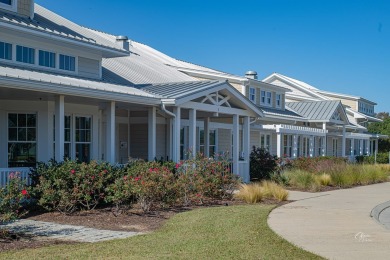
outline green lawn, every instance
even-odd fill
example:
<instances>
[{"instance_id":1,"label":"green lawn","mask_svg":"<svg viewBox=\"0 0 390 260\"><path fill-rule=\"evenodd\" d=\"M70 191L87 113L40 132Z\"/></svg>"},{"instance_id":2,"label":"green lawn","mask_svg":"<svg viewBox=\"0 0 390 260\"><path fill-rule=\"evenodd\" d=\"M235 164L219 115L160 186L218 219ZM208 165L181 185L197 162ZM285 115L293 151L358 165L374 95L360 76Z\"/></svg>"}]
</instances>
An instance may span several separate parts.
<instances>
[{"instance_id":1,"label":"green lawn","mask_svg":"<svg viewBox=\"0 0 390 260\"><path fill-rule=\"evenodd\" d=\"M245 205L243 206L235 206L204 208L183 213L176 215L167 222L163 228L156 232L127 239L91 244L63 245L54 246L31 250L13 251L0 254L0 259L135 259L322 259L317 256L292 245L271 231L267 224L267 216L274 206L260 205Z\"/></svg>"}]
</instances>

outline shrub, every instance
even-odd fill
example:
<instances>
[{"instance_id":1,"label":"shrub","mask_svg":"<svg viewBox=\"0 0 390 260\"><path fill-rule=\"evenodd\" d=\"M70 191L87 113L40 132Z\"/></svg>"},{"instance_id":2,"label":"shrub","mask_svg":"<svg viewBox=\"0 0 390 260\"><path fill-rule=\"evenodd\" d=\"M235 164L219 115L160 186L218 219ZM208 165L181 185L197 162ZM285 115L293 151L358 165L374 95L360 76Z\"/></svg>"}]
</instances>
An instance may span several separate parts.
<instances>
[{"instance_id":1,"label":"shrub","mask_svg":"<svg viewBox=\"0 0 390 260\"><path fill-rule=\"evenodd\" d=\"M319 185L326 186L330 186L331 182L331 176L329 174L323 173L319 175L317 175L315 176L316 180Z\"/></svg>"},{"instance_id":2,"label":"shrub","mask_svg":"<svg viewBox=\"0 0 390 260\"><path fill-rule=\"evenodd\" d=\"M370 155L372 156L356 156L356 162L362 164L374 164L375 162L375 155ZM376 162L379 164L388 164L389 162L389 153L378 153L377 155Z\"/></svg>"},{"instance_id":3,"label":"shrub","mask_svg":"<svg viewBox=\"0 0 390 260\"><path fill-rule=\"evenodd\" d=\"M263 190L264 196L264 197L278 200L279 202L287 200L289 194L287 190L286 190L282 187L276 183L272 181L263 181L261 184Z\"/></svg>"},{"instance_id":4,"label":"shrub","mask_svg":"<svg viewBox=\"0 0 390 260\"><path fill-rule=\"evenodd\" d=\"M75 161L66 160L66 161L59 163L52 161L47 164L40 164L34 174L34 193L39 199L38 203L49 211L53 210L57 210L63 213L71 213L77 210L90 210L95 208L99 203L103 202L106 195L105 190L115 179L118 172L118 168L114 167L107 163L103 162L99 163L95 161L88 163L78 163Z\"/></svg>"},{"instance_id":5,"label":"shrub","mask_svg":"<svg viewBox=\"0 0 390 260\"><path fill-rule=\"evenodd\" d=\"M339 165L343 165L347 163L345 158L335 157L312 157L314 158L306 157L301 157L291 161L292 167L293 169L297 169L307 171L313 173L321 173L331 171Z\"/></svg>"},{"instance_id":6,"label":"shrub","mask_svg":"<svg viewBox=\"0 0 390 260\"><path fill-rule=\"evenodd\" d=\"M264 194L263 195L263 190L260 183L255 183L253 184L242 184L239 189L239 191L234 195L238 198L243 200L247 203L252 204L260 202L263 198Z\"/></svg>"},{"instance_id":7,"label":"shrub","mask_svg":"<svg viewBox=\"0 0 390 260\"><path fill-rule=\"evenodd\" d=\"M289 181L289 186L291 186L299 189L308 190L318 190L320 186L316 183L315 179L315 175L307 171L303 170L295 169L291 169L293 170L288 170L283 173Z\"/></svg>"},{"instance_id":8,"label":"shrub","mask_svg":"<svg viewBox=\"0 0 390 260\"><path fill-rule=\"evenodd\" d=\"M271 155L266 149L260 148L256 148L254 145L251 153L250 156L250 176L251 180L257 180L270 179L271 175L277 168L277 157L273 155Z\"/></svg>"},{"instance_id":9,"label":"shrub","mask_svg":"<svg viewBox=\"0 0 390 260\"><path fill-rule=\"evenodd\" d=\"M0 224L17 219L27 213L25 207L30 197L28 190L26 188L26 182L22 181L18 173L11 173L9 177L9 181L4 187L0 189Z\"/></svg>"}]
</instances>

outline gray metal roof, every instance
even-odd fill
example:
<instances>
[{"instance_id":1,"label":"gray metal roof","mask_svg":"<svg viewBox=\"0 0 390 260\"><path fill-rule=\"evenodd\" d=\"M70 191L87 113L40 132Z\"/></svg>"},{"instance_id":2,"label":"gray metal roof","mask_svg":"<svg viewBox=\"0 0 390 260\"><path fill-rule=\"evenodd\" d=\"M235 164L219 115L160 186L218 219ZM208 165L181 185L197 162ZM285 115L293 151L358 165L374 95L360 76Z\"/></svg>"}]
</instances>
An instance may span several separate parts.
<instances>
[{"instance_id":1,"label":"gray metal roof","mask_svg":"<svg viewBox=\"0 0 390 260\"><path fill-rule=\"evenodd\" d=\"M330 120L336 110L341 104L342 103L338 100L333 100L329 101L324 101L302 102L287 102L285 106L292 110L304 117L308 118L310 120Z\"/></svg>"},{"instance_id":2,"label":"gray metal roof","mask_svg":"<svg viewBox=\"0 0 390 260\"><path fill-rule=\"evenodd\" d=\"M213 87L219 86L227 83L224 81L195 81L191 82L181 82L173 83L155 84L147 86L142 88L142 90L147 92L158 96L162 98L170 98L175 99L180 98L209 89Z\"/></svg>"},{"instance_id":3,"label":"gray metal roof","mask_svg":"<svg viewBox=\"0 0 390 260\"><path fill-rule=\"evenodd\" d=\"M31 81L48 83L76 87L82 89L87 89L105 91L109 93L118 93L146 97L157 98L153 95L145 92L139 89L129 86L124 86L105 82L73 77L65 75L55 74L50 73L41 71L33 71L28 69L24 69L16 67L12 67L1 65L0 76L11 79L23 79Z\"/></svg>"},{"instance_id":4,"label":"gray metal roof","mask_svg":"<svg viewBox=\"0 0 390 260\"><path fill-rule=\"evenodd\" d=\"M287 108L284 110L277 109L265 107L260 107L260 108L264 113L266 115L271 115L283 117L291 118L299 120L306 120L306 118L292 111Z\"/></svg>"},{"instance_id":5,"label":"gray metal roof","mask_svg":"<svg viewBox=\"0 0 390 260\"><path fill-rule=\"evenodd\" d=\"M34 19L30 19L26 17L19 16L8 12L0 11L0 22L15 25L33 30L35 30L62 37L94 45L96 45L110 49L114 49L118 51L126 51L116 44L116 41L110 41L99 36L82 27L48 10L37 4L35 4L35 10Z\"/></svg>"}]
</instances>

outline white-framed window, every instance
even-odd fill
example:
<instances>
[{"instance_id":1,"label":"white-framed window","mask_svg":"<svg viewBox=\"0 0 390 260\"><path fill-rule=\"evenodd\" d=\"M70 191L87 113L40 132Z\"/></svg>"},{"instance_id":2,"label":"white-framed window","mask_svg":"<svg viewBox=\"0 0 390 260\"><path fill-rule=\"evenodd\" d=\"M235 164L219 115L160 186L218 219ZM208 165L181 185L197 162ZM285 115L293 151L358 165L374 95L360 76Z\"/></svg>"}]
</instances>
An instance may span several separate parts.
<instances>
[{"instance_id":1,"label":"white-framed window","mask_svg":"<svg viewBox=\"0 0 390 260\"><path fill-rule=\"evenodd\" d=\"M256 103L256 89L252 87L250 87L249 90L249 97L250 101L253 101L251 102Z\"/></svg>"},{"instance_id":2,"label":"white-framed window","mask_svg":"<svg viewBox=\"0 0 390 260\"><path fill-rule=\"evenodd\" d=\"M39 50L39 63L38 61L39 66L42 66L51 68L55 68L56 66L56 54L53 52L46 51L42 50Z\"/></svg>"},{"instance_id":3,"label":"white-framed window","mask_svg":"<svg viewBox=\"0 0 390 260\"><path fill-rule=\"evenodd\" d=\"M37 151L37 115L34 113L9 113L8 116L8 167L35 167L37 159L36 157Z\"/></svg>"},{"instance_id":4,"label":"white-framed window","mask_svg":"<svg viewBox=\"0 0 390 260\"><path fill-rule=\"evenodd\" d=\"M12 60L12 44L0 41L0 59L8 60Z\"/></svg>"},{"instance_id":5,"label":"white-framed window","mask_svg":"<svg viewBox=\"0 0 390 260\"><path fill-rule=\"evenodd\" d=\"M261 103L262 105L271 106L272 104L272 92L266 91L261 91Z\"/></svg>"},{"instance_id":6,"label":"white-framed window","mask_svg":"<svg viewBox=\"0 0 390 260\"><path fill-rule=\"evenodd\" d=\"M60 54L59 57L59 69L63 70L72 71L74 72L76 69L76 61L75 57L62 54Z\"/></svg>"},{"instance_id":7,"label":"white-framed window","mask_svg":"<svg viewBox=\"0 0 390 260\"><path fill-rule=\"evenodd\" d=\"M335 157L339 156L338 155L338 140L337 138L333 138L332 141L332 155Z\"/></svg>"},{"instance_id":8,"label":"white-framed window","mask_svg":"<svg viewBox=\"0 0 390 260\"><path fill-rule=\"evenodd\" d=\"M323 137L318 137L316 138L317 140L317 155L320 156L324 153L323 152L325 142L325 138Z\"/></svg>"},{"instance_id":9,"label":"white-framed window","mask_svg":"<svg viewBox=\"0 0 390 260\"><path fill-rule=\"evenodd\" d=\"M84 162L88 162L90 161L92 137L92 118L90 117L79 116L75 116L75 154L76 152L75 158L79 161Z\"/></svg>"},{"instance_id":10,"label":"white-framed window","mask_svg":"<svg viewBox=\"0 0 390 260\"><path fill-rule=\"evenodd\" d=\"M209 130L209 156L213 158L216 152L216 130ZM204 131L202 128L199 132L199 149L200 153L204 154L205 152L205 140Z\"/></svg>"},{"instance_id":11,"label":"white-framed window","mask_svg":"<svg viewBox=\"0 0 390 260\"><path fill-rule=\"evenodd\" d=\"M282 102L282 95L277 93L276 96L276 107L281 108Z\"/></svg>"},{"instance_id":12,"label":"white-framed window","mask_svg":"<svg viewBox=\"0 0 390 260\"><path fill-rule=\"evenodd\" d=\"M283 156L286 157L290 157L292 156L292 152L293 136L288 134L284 134L283 137Z\"/></svg>"},{"instance_id":13,"label":"white-framed window","mask_svg":"<svg viewBox=\"0 0 390 260\"><path fill-rule=\"evenodd\" d=\"M262 148L268 151L270 151L271 147L271 134L260 134L260 148Z\"/></svg>"},{"instance_id":14,"label":"white-framed window","mask_svg":"<svg viewBox=\"0 0 390 260\"><path fill-rule=\"evenodd\" d=\"M17 11L17 1L15 0L0 0L0 8L12 11Z\"/></svg>"},{"instance_id":15,"label":"white-framed window","mask_svg":"<svg viewBox=\"0 0 390 260\"><path fill-rule=\"evenodd\" d=\"M16 61L29 64L35 64L35 49L33 48L17 45L16 48Z\"/></svg>"}]
</instances>

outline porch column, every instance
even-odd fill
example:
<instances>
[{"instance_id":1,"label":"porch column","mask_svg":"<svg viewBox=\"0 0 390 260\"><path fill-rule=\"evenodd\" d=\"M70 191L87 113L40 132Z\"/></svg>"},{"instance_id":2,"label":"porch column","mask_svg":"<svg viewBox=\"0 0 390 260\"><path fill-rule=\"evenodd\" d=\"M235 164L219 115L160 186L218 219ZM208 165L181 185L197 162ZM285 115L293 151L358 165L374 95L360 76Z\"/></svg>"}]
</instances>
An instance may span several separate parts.
<instances>
[{"instance_id":1,"label":"porch column","mask_svg":"<svg viewBox=\"0 0 390 260\"><path fill-rule=\"evenodd\" d=\"M342 152L341 156L344 157L345 157L346 153L346 129L345 125L343 125L342 132Z\"/></svg>"},{"instance_id":2,"label":"porch column","mask_svg":"<svg viewBox=\"0 0 390 260\"><path fill-rule=\"evenodd\" d=\"M309 139L309 157L314 157L314 137L312 134Z\"/></svg>"},{"instance_id":3,"label":"porch column","mask_svg":"<svg viewBox=\"0 0 390 260\"><path fill-rule=\"evenodd\" d=\"M323 156L326 156L327 154L327 136L326 133L324 137L323 150ZM327 126L326 122L323 122L323 130L325 130L326 132Z\"/></svg>"},{"instance_id":4,"label":"porch column","mask_svg":"<svg viewBox=\"0 0 390 260\"><path fill-rule=\"evenodd\" d=\"M243 180L245 183L249 183L250 179L249 167L250 159L250 120L249 116L245 116L244 118L243 131L243 149L245 165L245 170L242 174L241 172L241 176L243 176Z\"/></svg>"},{"instance_id":5,"label":"porch column","mask_svg":"<svg viewBox=\"0 0 390 260\"><path fill-rule=\"evenodd\" d=\"M370 155L370 146L369 148L370 144L370 140L365 140L366 144L366 152L365 150L366 154L366 155Z\"/></svg>"},{"instance_id":6,"label":"porch column","mask_svg":"<svg viewBox=\"0 0 390 260\"><path fill-rule=\"evenodd\" d=\"M282 134L279 132L277 132L277 157L282 158Z\"/></svg>"},{"instance_id":7,"label":"porch column","mask_svg":"<svg viewBox=\"0 0 390 260\"><path fill-rule=\"evenodd\" d=\"M156 108L154 107L150 108L149 107L148 114L148 161L153 161L156 157Z\"/></svg>"},{"instance_id":8,"label":"porch column","mask_svg":"<svg viewBox=\"0 0 390 260\"><path fill-rule=\"evenodd\" d=\"M64 115L65 117L64 108L64 97L65 96L61 95L56 97L55 102L55 154L55 158L57 162L59 162L63 161L64 157L64 134L65 130L64 129Z\"/></svg>"},{"instance_id":9,"label":"porch column","mask_svg":"<svg viewBox=\"0 0 390 260\"><path fill-rule=\"evenodd\" d=\"M374 154L374 140L370 140L370 155Z\"/></svg>"},{"instance_id":10,"label":"porch column","mask_svg":"<svg viewBox=\"0 0 390 260\"><path fill-rule=\"evenodd\" d=\"M378 148L378 140L380 139L376 139L375 142L375 164L377 160Z\"/></svg>"},{"instance_id":11,"label":"porch column","mask_svg":"<svg viewBox=\"0 0 390 260\"><path fill-rule=\"evenodd\" d=\"M232 150L233 160L233 173L241 176L239 170L239 115L233 115L233 146Z\"/></svg>"},{"instance_id":12,"label":"porch column","mask_svg":"<svg viewBox=\"0 0 390 260\"><path fill-rule=\"evenodd\" d=\"M207 116L204 120L204 156L206 157L210 157L210 136L209 132L210 132L209 126L210 122L210 118L208 117Z\"/></svg>"},{"instance_id":13,"label":"porch column","mask_svg":"<svg viewBox=\"0 0 390 260\"><path fill-rule=\"evenodd\" d=\"M355 154L355 146L354 148L355 144L355 140L353 139L351 139L351 149L350 147L351 151L351 154L350 152L351 156L353 156L354 158Z\"/></svg>"},{"instance_id":14,"label":"porch column","mask_svg":"<svg viewBox=\"0 0 390 260\"><path fill-rule=\"evenodd\" d=\"M363 141L361 138L359 141L359 155L363 155Z\"/></svg>"},{"instance_id":15,"label":"porch column","mask_svg":"<svg viewBox=\"0 0 390 260\"><path fill-rule=\"evenodd\" d=\"M297 158L299 156L298 153L298 135L294 134L293 137L293 152L292 156L293 158Z\"/></svg>"},{"instance_id":16,"label":"porch column","mask_svg":"<svg viewBox=\"0 0 390 260\"><path fill-rule=\"evenodd\" d=\"M107 126L106 133L106 160L110 163L115 163L115 112L116 108L115 107L115 102L111 101L108 105L106 109L107 119L106 128Z\"/></svg>"},{"instance_id":17,"label":"porch column","mask_svg":"<svg viewBox=\"0 0 390 260\"><path fill-rule=\"evenodd\" d=\"M175 118L174 118L172 135L173 137L173 149L172 147L173 155L173 161L175 162L179 162L180 160L180 144L181 116L181 108L179 107L174 107L173 110L174 115L175 113Z\"/></svg>"},{"instance_id":18,"label":"porch column","mask_svg":"<svg viewBox=\"0 0 390 260\"><path fill-rule=\"evenodd\" d=\"M196 135L196 110L194 109L190 109L189 112L189 148L191 152L192 157L195 157L196 155L197 150Z\"/></svg>"}]
</instances>

